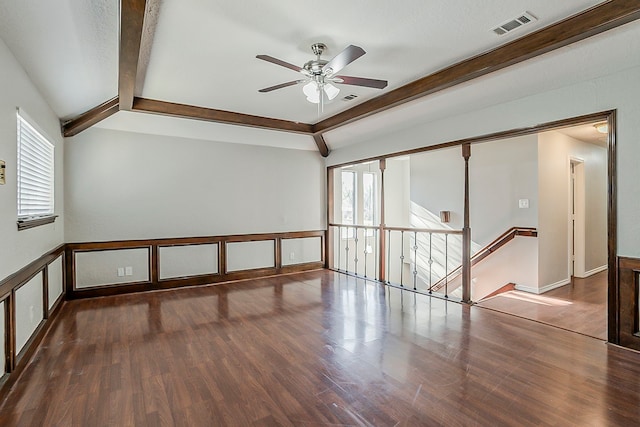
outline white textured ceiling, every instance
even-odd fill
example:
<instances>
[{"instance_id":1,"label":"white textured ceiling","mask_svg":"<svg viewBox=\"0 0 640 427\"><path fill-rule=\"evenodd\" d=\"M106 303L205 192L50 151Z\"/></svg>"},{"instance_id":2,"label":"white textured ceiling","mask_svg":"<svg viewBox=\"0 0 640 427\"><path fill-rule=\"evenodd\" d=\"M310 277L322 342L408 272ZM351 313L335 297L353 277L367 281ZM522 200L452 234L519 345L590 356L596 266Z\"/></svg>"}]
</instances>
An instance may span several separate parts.
<instances>
[{"instance_id":1,"label":"white textured ceiling","mask_svg":"<svg viewBox=\"0 0 640 427\"><path fill-rule=\"evenodd\" d=\"M258 93L258 89L301 78L299 73L255 58L256 54L266 54L300 66L314 57L309 47L313 42L323 42L330 48L323 57L329 59L351 44L360 46L368 53L343 69L340 74L388 80L390 85L383 90L341 85L341 96L325 107L322 119L469 57L485 51L598 4L602 0L569 0L559 1L537 0L427 0L405 0L398 2L383 0L326 0L320 3L309 0L230 1L226 0L163 0L142 93L143 97L307 123L318 122L317 106L307 102L298 85L267 93ZM540 20L500 37L490 31L495 27L525 12L529 11ZM347 94L358 94L357 100L347 102L340 99Z\"/></svg>"},{"instance_id":2,"label":"white textured ceiling","mask_svg":"<svg viewBox=\"0 0 640 427\"><path fill-rule=\"evenodd\" d=\"M594 144L600 146L604 148L608 147L608 139L607 134L603 134L599 132L595 129L595 123L565 128L559 130L559 132L578 140Z\"/></svg>"},{"instance_id":3,"label":"white textured ceiling","mask_svg":"<svg viewBox=\"0 0 640 427\"><path fill-rule=\"evenodd\" d=\"M307 123L319 121L315 105L306 102L299 85L264 94L257 89L300 78L296 72L254 58L258 54L267 54L300 66L313 57L309 45L322 41L329 46L324 59L329 59L351 43L363 47L368 53L345 68L341 74L389 80L389 87L382 91L343 85L339 99L327 106L322 119L452 64L544 27L602 2L598 0L458 0L404 0L400 3L380 0L325 1L321 3L304 0L161 0L153 43L143 57L150 56L143 87L137 87L137 94L149 98ZM118 0L0 0L0 35L57 114L63 119L71 118L117 95L118 65ZM606 40L610 32L594 38L385 112L329 132L325 135L331 149L366 140L369 136L471 109L483 107L607 72L610 62L594 57L600 54L611 57L617 68L622 63L635 64L634 55L621 56L611 43L599 45L598 38ZM314 149L313 139L307 136L135 113L120 112L97 125L101 127L147 133L304 149ZM500 38L490 29L528 10L540 20ZM616 29L623 42L638 50L639 31ZM355 102L339 100L347 94L359 95ZM596 43L595 53L584 47Z\"/></svg>"},{"instance_id":4,"label":"white textured ceiling","mask_svg":"<svg viewBox=\"0 0 640 427\"><path fill-rule=\"evenodd\" d=\"M7 45L56 114L63 119L74 117L118 95L118 0L0 0L0 36Z\"/></svg>"}]
</instances>

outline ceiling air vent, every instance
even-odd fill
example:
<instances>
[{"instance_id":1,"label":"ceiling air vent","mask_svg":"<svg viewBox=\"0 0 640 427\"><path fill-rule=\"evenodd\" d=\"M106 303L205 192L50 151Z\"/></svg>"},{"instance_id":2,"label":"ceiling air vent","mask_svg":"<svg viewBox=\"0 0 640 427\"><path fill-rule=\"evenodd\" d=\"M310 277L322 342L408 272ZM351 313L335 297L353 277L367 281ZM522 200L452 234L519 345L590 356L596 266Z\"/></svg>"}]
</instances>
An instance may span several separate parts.
<instances>
[{"instance_id":1,"label":"ceiling air vent","mask_svg":"<svg viewBox=\"0 0 640 427\"><path fill-rule=\"evenodd\" d=\"M345 101L349 101L354 99L358 97L358 96L354 94L349 94L351 95L348 95L342 98Z\"/></svg>"},{"instance_id":2,"label":"ceiling air vent","mask_svg":"<svg viewBox=\"0 0 640 427\"><path fill-rule=\"evenodd\" d=\"M503 35L524 25L528 24L537 20L533 15L528 12L524 12L524 13L517 17L509 21L504 23L496 28L495 27L492 31L498 35Z\"/></svg>"}]
</instances>

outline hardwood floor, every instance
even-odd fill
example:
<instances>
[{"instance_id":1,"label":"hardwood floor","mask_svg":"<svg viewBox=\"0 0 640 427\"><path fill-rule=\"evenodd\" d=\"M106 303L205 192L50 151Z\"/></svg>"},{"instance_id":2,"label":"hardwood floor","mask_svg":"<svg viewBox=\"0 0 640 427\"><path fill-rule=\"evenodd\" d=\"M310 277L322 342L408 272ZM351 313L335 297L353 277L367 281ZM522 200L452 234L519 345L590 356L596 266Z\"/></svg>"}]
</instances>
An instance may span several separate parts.
<instances>
[{"instance_id":1,"label":"hardwood floor","mask_svg":"<svg viewBox=\"0 0 640 427\"><path fill-rule=\"evenodd\" d=\"M539 295L515 290L500 294L478 303L479 306L519 316L604 340L607 340L607 270L584 279L573 278L572 283Z\"/></svg>"},{"instance_id":2,"label":"hardwood floor","mask_svg":"<svg viewBox=\"0 0 640 427\"><path fill-rule=\"evenodd\" d=\"M60 316L23 375L0 408L1 426L172 426L327 425L378 426L517 426L564 425L589 426L637 425L640 414L640 354L612 346L592 338L501 313L385 287L329 271L319 271L232 284L66 302Z\"/></svg>"}]
</instances>

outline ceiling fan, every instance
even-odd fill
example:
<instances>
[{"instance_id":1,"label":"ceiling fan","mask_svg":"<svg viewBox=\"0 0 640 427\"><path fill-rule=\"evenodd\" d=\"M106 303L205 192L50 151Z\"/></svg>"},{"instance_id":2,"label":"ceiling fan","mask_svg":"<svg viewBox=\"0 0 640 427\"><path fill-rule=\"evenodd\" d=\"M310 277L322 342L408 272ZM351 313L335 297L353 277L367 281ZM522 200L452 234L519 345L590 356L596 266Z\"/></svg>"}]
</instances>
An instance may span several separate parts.
<instances>
[{"instance_id":1,"label":"ceiling fan","mask_svg":"<svg viewBox=\"0 0 640 427\"><path fill-rule=\"evenodd\" d=\"M304 78L261 89L258 91L264 93L299 84L304 84L303 91L309 102L319 104L319 110L323 108L325 98L332 101L338 94L340 90L333 84L343 84L382 89L386 87L388 82L384 80L347 76L335 74L366 53L361 47L350 45L332 59L328 61L321 59L321 55L327 47L322 43L316 43L311 46L312 51L316 56L316 60L310 60L301 67L295 65L267 55L257 55L256 58L300 72Z\"/></svg>"}]
</instances>

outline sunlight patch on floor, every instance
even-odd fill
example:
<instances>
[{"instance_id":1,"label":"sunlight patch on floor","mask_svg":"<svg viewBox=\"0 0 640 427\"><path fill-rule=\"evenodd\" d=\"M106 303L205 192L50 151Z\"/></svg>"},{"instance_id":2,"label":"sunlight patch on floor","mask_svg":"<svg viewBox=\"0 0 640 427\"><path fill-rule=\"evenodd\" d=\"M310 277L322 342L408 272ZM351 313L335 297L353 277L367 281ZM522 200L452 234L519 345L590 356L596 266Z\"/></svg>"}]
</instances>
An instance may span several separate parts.
<instances>
[{"instance_id":1,"label":"sunlight patch on floor","mask_svg":"<svg viewBox=\"0 0 640 427\"><path fill-rule=\"evenodd\" d=\"M574 304L570 301L539 295L531 294L527 294L520 292L509 292L501 294L500 296L506 298L515 299L523 301L542 305L551 306L566 306Z\"/></svg>"}]
</instances>

